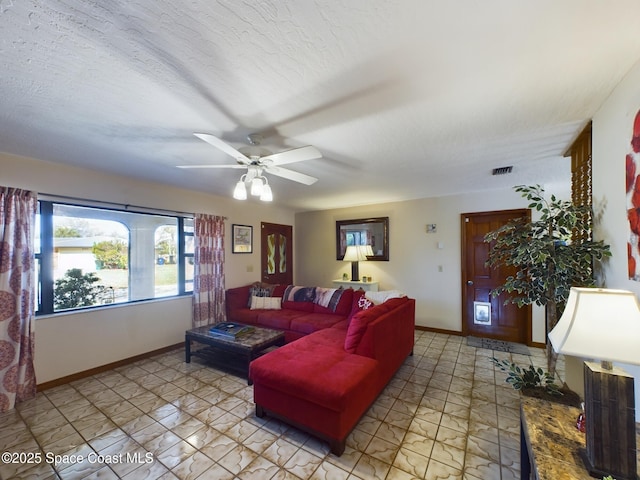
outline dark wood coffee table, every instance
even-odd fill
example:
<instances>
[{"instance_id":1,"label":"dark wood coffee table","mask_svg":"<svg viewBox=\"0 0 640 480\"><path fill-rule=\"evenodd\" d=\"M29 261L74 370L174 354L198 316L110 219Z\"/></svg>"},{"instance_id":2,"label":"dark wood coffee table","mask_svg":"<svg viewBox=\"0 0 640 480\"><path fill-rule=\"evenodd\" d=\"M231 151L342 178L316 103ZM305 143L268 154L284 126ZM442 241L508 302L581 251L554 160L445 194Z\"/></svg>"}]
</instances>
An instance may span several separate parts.
<instances>
[{"instance_id":1,"label":"dark wood coffee table","mask_svg":"<svg viewBox=\"0 0 640 480\"><path fill-rule=\"evenodd\" d=\"M212 363L217 367L248 379L249 386L251 382L248 377L249 362L265 353L268 348L284 345L285 339L284 332L260 327L254 327L254 331L240 336L236 339L209 333L210 325L185 331L185 363L191 363L191 356L196 356ZM191 350L191 341L206 345L207 347Z\"/></svg>"}]
</instances>

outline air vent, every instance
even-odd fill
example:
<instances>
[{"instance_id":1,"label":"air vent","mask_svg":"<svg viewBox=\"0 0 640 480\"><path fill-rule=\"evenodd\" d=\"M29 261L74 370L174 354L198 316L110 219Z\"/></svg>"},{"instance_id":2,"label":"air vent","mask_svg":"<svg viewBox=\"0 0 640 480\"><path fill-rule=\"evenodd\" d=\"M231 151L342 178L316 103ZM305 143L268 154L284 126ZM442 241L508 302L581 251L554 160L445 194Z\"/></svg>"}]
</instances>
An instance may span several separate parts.
<instances>
[{"instance_id":1,"label":"air vent","mask_svg":"<svg viewBox=\"0 0 640 480\"><path fill-rule=\"evenodd\" d=\"M494 168L492 172L493 175L503 175L508 174L512 172L513 166L508 166L504 167Z\"/></svg>"}]
</instances>

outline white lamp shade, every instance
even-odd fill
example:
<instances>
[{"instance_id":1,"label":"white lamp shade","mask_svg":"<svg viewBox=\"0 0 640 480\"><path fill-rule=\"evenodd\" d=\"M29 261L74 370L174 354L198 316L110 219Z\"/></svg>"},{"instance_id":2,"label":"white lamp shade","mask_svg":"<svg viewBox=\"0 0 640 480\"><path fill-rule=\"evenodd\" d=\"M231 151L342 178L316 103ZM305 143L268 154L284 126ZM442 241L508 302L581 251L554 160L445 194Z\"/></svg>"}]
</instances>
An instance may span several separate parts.
<instances>
[{"instance_id":1,"label":"white lamp shade","mask_svg":"<svg viewBox=\"0 0 640 480\"><path fill-rule=\"evenodd\" d=\"M635 293L623 290L572 287L566 307L558 323L548 335L551 344L555 352L568 355L629 364L640 364L640 311Z\"/></svg>"},{"instance_id":2,"label":"white lamp shade","mask_svg":"<svg viewBox=\"0 0 640 480\"><path fill-rule=\"evenodd\" d=\"M357 246L347 246L343 260L344 261L367 261L367 255L373 255L372 251L371 246L367 245L359 245Z\"/></svg>"},{"instance_id":3,"label":"white lamp shade","mask_svg":"<svg viewBox=\"0 0 640 480\"><path fill-rule=\"evenodd\" d=\"M238 181L234 189L233 196L233 198L240 200L246 200L247 196L247 193L245 184L242 178L240 181Z\"/></svg>"}]
</instances>

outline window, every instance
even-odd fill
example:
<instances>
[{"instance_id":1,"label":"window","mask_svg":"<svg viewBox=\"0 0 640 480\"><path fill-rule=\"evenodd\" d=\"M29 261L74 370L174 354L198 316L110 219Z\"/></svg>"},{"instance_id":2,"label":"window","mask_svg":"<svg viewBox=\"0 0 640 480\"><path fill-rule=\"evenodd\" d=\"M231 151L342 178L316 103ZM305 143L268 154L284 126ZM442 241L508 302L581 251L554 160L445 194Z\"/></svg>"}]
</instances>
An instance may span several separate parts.
<instances>
[{"instance_id":1,"label":"window","mask_svg":"<svg viewBox=\"0 0 640 480\"><path fill-rule=\"evenodd\" d=\"M48 314L67 310L181 295L193 291L193 219L176 216L149 214L44 201L40 201L36 230L37 314Z\"/></svg>"}]
</instances>

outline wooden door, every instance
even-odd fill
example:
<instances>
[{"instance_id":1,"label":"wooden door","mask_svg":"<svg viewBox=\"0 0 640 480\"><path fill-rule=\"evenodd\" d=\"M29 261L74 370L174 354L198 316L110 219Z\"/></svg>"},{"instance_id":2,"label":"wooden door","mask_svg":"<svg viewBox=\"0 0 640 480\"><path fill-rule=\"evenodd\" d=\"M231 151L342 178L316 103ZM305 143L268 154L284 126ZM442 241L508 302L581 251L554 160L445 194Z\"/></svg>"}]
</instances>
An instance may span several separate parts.
<instances>
[{"instance_id":1,"label":"wooden door","mask_svg":"<svg viewBox=\"0 0 640 480\"><path fill-rule=\"evenodd\" d=\"M261 280L266 283L289 285L293 283L292 230L292 226L261 222Z\"/></svg>"},{"instance_id":2,"label":"wooden door","mask_svg":"<svg viewBox=\"0 0 640 480\"><path fill-rule=\"evenodd\" d=\"M503 284L507 277L516 273L514 268L489 268L485 264L492 245L484 242L485 234L498 228L512 219L524 216L531 218L529 209L462 214L462 289L463 335L482 337L527 344L531 344L531 306L519 307L513 304L504 305L505 293L493 298L490 292L496 287Z\"/></svg>"}]
</instances>

